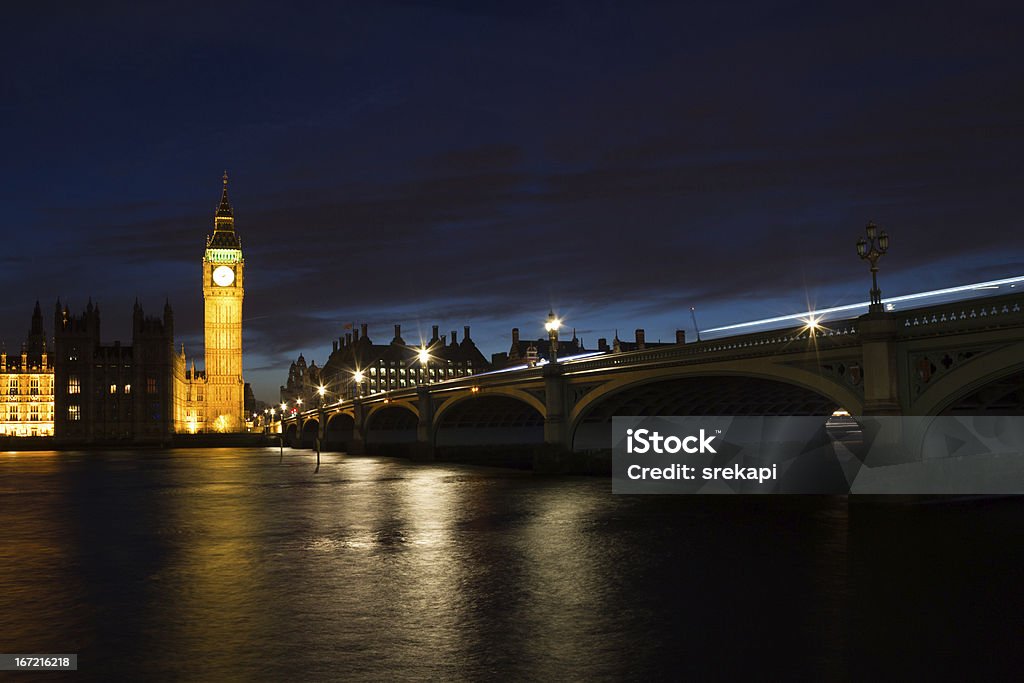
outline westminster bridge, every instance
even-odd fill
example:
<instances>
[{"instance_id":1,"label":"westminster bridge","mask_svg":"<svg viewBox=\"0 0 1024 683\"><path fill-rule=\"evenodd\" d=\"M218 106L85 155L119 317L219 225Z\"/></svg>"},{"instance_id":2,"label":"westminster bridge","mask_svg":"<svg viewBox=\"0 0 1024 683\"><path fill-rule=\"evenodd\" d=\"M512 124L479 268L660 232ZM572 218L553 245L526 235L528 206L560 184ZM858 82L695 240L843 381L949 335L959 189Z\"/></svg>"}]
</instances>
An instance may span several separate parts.
<instances>
[{"instance_id":1,"label":"westminster bridge","mask_svg":"<svg viewBox=\"0 0 1024 683\"><path fill-rule=\"evenodd\" d=\"M856 415L1024 414L1024 296L1023 292L895 312L874 312L858 318L629 352L610 353L476 375L411 388L332 402L286 416L278 425L285 443L297 447L380 453L415 450L431 455L435 450L467 447L540 444L571 451L606 449L611 442L611 419L617 415L818 415L826 419L839 409Z\"/></svg>"}]
</instances>

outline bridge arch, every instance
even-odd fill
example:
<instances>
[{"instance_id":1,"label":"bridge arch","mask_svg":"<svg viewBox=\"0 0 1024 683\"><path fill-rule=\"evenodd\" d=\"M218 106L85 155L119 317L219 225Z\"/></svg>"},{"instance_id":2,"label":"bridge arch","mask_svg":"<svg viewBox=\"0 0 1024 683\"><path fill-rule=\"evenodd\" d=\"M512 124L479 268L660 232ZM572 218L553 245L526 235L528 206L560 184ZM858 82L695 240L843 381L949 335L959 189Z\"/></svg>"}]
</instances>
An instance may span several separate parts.
<instances>
[{"instance_id":1,"label":"bridge arch","mask_svg":"<svg viewBox=\"0 0 1024 683\"><path fill-rule=\"evenodd\" d=\"M827 398L853 414L860 414L864 400L852 390L823 375L805 370L789 367L765 367L737 369L734 365L728 368L685 367L653 369L623 376L596 388L584 395L573 408L570 414L570 424L575 425L584 414L590 411L593 406L614 394L632 387L672 380L690 378L734 377L755 380L767 380L798 387Z\"/></svg>"},{"instance_id":2,"label":"bridge arch","mask_svg":"<svg viewBox=\"0 0 1024 683\"><path fill-rule=\"evenodd\" d=\"M608 448L611 441L611 418L616 415L781 415L817 415L826 418L839 407L858 412L862 403L856 395L829 380L825 387L830 393L801 382L780 379L777 375L734 371L646 372L644 377L625 378L593 390L584 396L572 412L569 427L570 442L574 450Z\"/></svg>"},{"instance_id":3,"label":"bridge arch","mask_svg":"<svg viewBox=\"0 0 1024 683\"><path fill-rule=\"evenodd\" d=\"M285 442L291 447L295 448L299 446L297 438L298 432L297 423L293 422L288 424L285 430L284 437Z\"/></svg>"},{"instance_id":4,"label":"bridge arch","mask_svg":"<svg viewBox=\"0 0 1024 683\"><path fill-rule=\"evenodd\" d=\"M380 402L373 405L367 410L364 420L367 429L368 429L374 416L383 411L387 411L395 409L403 409L411 412L418 420L419 416L419 411L417 406L410 402L404 401L391 401L389 402Z\"/></svg>"},{"instance_id":5,"label":"bridge arch","mask_svg":"<svg viewBox=\"0 0 1024 683\"><path fill-rule=\"evenodd\" d=\"M300 435L300 447L305 448L314 448L316 444L316 440L319 435L319 422L317 418L308 418L302 423L302 427Z\"/></svg>"},{"instance_id":6,"label":"bridge arch","mask_svg":"<svg viewBox=\"0 0 1024 683\"><path fill-rule=\"evenodd\" d=\"M419 419L419 412L415 406L405 402L391 402L375 405L367 414L365 419L364 436L367 450L374 453L371 449L391 446L412 444L416 442Z\"/></svg>"},{"instance_id":7,"label":"bridge arch","mask_svg":"<svg viewBox=\"0 0 1024 683\"><path fill-rule=\"evenodd\" d=\"M446 413L465 401L483 399L496 396L507 397L526 404L530 406L542 416L546 415L546 406L539 398L525 391L501 387L499 388L487 388L477 392L467 391L450 398L441 404L435 411L433 427L436 431L436 426L440 423Z\"/></svg>"},{"instance_id":8,"label":"bridge arch","mask_svg":"<svg viewBox=\"0 0 1024 683\"><path fill-rule=\"evenodd\" d=\"M330 415L326 422L325 435L325 448L333 450L338 450L347 451L354 438L355 422L353 415L349 412L340 412Z\"/></svg>"},{"instance_id":9,"label":"bridge arch","mask_svg":"<svg viewBox=\"0 0 1024 683\"><path fill-rule=\"evenodd\" d=\"M1013 381L1014 376L1024 374L1024 342L1018 342L977 357L938 378L911 404L909 414L928 416L950 413L974 412L964 401L973 400L976 409L981 409L981 405L989 399L983 395L986 389L998 392L1001 384Z\"/></svg>"},{"instance_id":10,"label":"bridge arch","mask_svg":"<svg viewBox=\"0 0 1024 683\"><path fill-rule=\"evenodd\" d=\"M433 443L438 447L494 445L523 445L543 443L544 435L545 406L539 399L523 391L501 389L477 393L467 393L448 400L437 410L432 428Z\"/></svg>"}]
</instances>

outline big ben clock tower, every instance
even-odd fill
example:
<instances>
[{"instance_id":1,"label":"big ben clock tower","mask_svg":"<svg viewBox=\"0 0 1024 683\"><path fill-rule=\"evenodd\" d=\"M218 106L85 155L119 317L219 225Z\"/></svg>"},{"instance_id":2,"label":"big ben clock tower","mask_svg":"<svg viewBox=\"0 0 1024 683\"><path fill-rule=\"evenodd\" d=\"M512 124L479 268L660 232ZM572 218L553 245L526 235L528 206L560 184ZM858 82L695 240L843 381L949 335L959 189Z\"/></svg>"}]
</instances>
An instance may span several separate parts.
<instances>
[{"instance_id":1,"label":"big ben clock tower","mask_svg":"<svg viewBox=\"0 0 1024 683\"><path fill-rule=\"evenodd\" d=\"M227 185L228 179L225 171L221 201L215 213L214 233L208 237L203 263L203 274L206 394L204 403L206 428L211 431L235 432L244 431L244 381L242 375L242 306L244 294L244 263L239 236L235 233L233 211L228 199Z\"/></svg>"}]
</instances>

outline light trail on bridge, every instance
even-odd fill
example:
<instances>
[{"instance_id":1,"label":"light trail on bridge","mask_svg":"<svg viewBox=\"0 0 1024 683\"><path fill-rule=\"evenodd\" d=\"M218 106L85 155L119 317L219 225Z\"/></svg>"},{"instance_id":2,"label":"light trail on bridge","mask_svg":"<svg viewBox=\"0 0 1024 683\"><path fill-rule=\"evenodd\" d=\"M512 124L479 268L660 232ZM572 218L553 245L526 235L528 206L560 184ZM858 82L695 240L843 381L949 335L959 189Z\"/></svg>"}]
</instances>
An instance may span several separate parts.
<instances>
[{"instance_id":1,"label":"light trail on bridge","mask_svg":"<svg viewBox=\"0 0 1024 683\"><path fill-rule=\"evenodd\" d=\"M518 364L516 365L474 374L475 377L489 376L517 371L531 368L530 364ZM559 358L559 363L590 358L605 355L604 351L593 351ZM541 358L533 367L541 367L550 363L547 359ZM466 378L456 378L454 379L461 380Z\"/></svg>"},{"instance_id":2,"label":"light trail on bridge","mask_svg":"<svg viewBox=\"0 0 1024 683\"><path fill-rule=\"evenodd\" d=\"M834 320L838 317L828 317L836 313L846 313L854 311L867 312L870 301L804 312L759 320L717 327L700 331L704 334L724 332L759 326L792 321L806 324L810 320L820 323L828 319ZM882 300L887 310L895 310L895 304L929 298L936 298L980 290L992 290L1004 287L1013 288L1024 281L1024 275L1008 278L947 288L886 298Z\"/></svg>"}]
</instances>

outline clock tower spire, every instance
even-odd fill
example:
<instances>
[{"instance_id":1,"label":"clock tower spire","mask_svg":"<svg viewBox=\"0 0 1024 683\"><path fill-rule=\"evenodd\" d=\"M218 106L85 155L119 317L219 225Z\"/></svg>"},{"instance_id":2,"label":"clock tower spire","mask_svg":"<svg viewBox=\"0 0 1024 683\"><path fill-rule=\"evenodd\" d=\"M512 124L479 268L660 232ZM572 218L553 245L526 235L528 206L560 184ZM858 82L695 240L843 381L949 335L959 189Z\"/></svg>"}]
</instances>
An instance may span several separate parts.
<instances>
[{"instance_id":1,"label":"clock tower spire","mask_svg":"<svg viewBox=\"0 0 1024 683\"><path fill-rule=\"evenodd\" d=\"M215 212L214 227L214 233L207 239L207 247L234 249L241 249L240 241L234 229L234 219L233 210L228 197L228 176L226 170L222 178L223 185L221 201Z\"/></svg>"}]
</instances>

